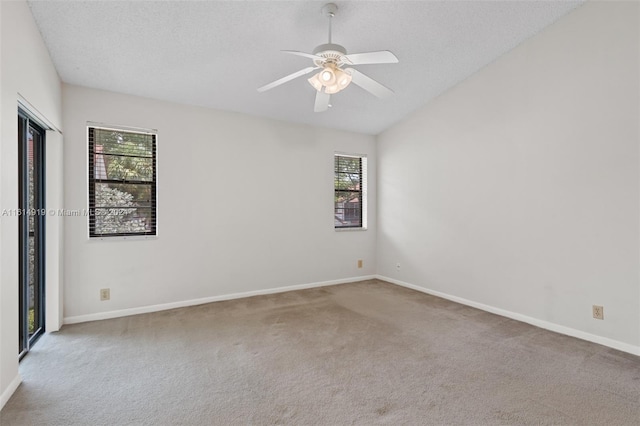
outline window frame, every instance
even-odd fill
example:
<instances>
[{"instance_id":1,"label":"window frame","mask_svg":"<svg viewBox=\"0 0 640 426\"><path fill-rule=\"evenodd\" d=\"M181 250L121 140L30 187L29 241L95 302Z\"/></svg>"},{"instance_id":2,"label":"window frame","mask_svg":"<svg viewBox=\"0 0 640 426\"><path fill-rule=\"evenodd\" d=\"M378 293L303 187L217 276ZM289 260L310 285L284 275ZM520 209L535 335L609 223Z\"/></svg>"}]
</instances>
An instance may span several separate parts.
<instances>
[{"instance_id":1,"label":"window frame","mask_svg":"<svg viewBox=\"0 0 640 426\"><path fill-rule=\"evenodd\" d=\"M358 231L367 230L367 171L367 155L341 152L334 152L334 200L333 204L334 218L334 230L339 232L350 231ZM358 198L359 214L359 225L347 225L341 226L336 224L338 217L336 214L336 194L339 192L349 192L359 194ZM337 162L339 157L354 158L359 159L359 190L349 191L337 188L336 185L338 173L337 166Z\"/></svg>"},{"instance_id":2,"label":"window frame","mask_svg":"<svg viewBox=\"0 0 640 426\"><path fill-rule=\"evenodd\" d=\"M113 241L122 240L153 239L157 238L158 234L157 165L157 129L146 129L123 126L108 125L87 122L87 145L88 161L87 165L88 187L88 207L86 211L88 216L87 227L89 241ZM100 179L95 176L95 158L96 153L94 147L95 140L92 140L92 134L96 129L109 131L152 136L152 157L141 156L136 158L151 158L152 170L152 181L142 181L122 179ZM149 207L151 218L150 231L140 232L96 233L94 220L96 208L95 201L95 189L96 183L105 183L135 185L144 185L150 187L150 202Z\"/></svg>"}]
</instances>

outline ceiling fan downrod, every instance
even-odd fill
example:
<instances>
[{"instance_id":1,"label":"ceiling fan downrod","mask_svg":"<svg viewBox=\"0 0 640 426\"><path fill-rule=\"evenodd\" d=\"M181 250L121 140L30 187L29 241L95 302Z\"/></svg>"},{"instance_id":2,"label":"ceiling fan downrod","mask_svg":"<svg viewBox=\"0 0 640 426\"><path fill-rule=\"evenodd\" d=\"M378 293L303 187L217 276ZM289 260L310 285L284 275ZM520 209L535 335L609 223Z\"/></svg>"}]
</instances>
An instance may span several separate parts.
<instances>
[{"instance_id":1,"label":"ceiling fan downrod","mask_svg":"<svg viewBox=\"0 0 640 426\"><path fill-rule=\"evenodd\" d=\"M332 3L328 3L323 6L321 10L322 14L328 17L329 21L328 30L328 44L332 44L332 19L335 15L337 12L338 8L336 4Z\"/></svg>"}]
</instances>

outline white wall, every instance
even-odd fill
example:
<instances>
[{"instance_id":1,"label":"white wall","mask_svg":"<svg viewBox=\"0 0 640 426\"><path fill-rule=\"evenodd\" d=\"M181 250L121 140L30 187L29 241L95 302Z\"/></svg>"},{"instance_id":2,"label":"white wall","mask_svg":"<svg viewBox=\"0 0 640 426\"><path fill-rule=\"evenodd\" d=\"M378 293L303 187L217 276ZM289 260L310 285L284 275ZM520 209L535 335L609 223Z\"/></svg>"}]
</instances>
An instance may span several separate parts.
<instances>
[{"instance_id":1,"label":"white wall","mask_svg":"<svg viewBox=\"0 0 640 426\"><path fill-rule=\"evenodd\" d=\"M378 228L377 267L382 276L498 310L557 330L601 341L640 354L639 215L639 44L637 3L595 2L581 7L379 136ZM592 319L591 305L604 305L605 321Z\"/></svg>"},{"instance_id":2,"label":"white wall","mask_svg":"<svg viewBox=\"0 0 640 426\"><path fill-rule=\"evenodd\" d=\"M17 164L17 110L19 97L27 101L38 114L56 127L61 128L61 88L60 81L26 3L22 1L12 2L1 1L0 6L1 13L0 36L1 43L0 56L0 92L1 100L0 133L1 137L0 148L0 209L17 209ZM2 407L20 381L18 370L18 225L16 217L1 216L0 228L0 407Z\"/></svg>"},{"instance_id":3,"label":"white wall","mask_svg":"<svg viewBox=\"0 0 640 426\"><path fill-rule=\"evenodd\" d=\"M56 213L48 215L46 219L45 240L45 292L46 296L45 303L45 327L47 332L57 331L63 326L63 320L64 260L63 256L64 238L64 217ZM62 134L55 130L47 130L46 135L46 162L45 166L46 174L46 181L45 204L48 212L58 212L64 208L64 190L63 163L64 147Z\"/></svg>"},{"instance_id":4,"label":"white wall","mask_svg":"<svg viewBox=\"0 0 640 426\"><path fill-rule=\"evenodd\" d=\"M0 411L13 392L9 385L9 381L5 384L3 380L4 360L4 355L5 345L2 340L5 336L4 328L0 325ZM3 314L2 315L4 304L3 289L5 285L3 281L1 272L2 264L2 245L0 242L0 324L4 323ZM3 189L4 179L2 171L3 146L2 139L0 139L0 207L4 206L3 197ZM3 122L4 119L2 105L2 75L2 63L0 62L0 135L2 135L4 127ZM2 41L4 37L2 29L3 27L2 23L3 9L0 3L0 61L2 60ZM7 373L12 374L11 363L6 367ZM0 221L0 241L3 237L2 223Z\"/></svg>"},{"instance_id":5,"label":"white wall","mask_svg":"<svg viewBox=\"0 0 640 426\"><path fill-rule=\"evenodd\" d=\"M65 131L65 205L67 209L82 209L87 207L87 121L154 129L158 130L158 204L159 238L141 241L88 241L86 217L68 217L65 222L65 317L68 322L104 317L100 313L204 298L370 275L375 274L375 211L376 173L375 139L370 136L292 124L203 108L191 107L74 86L63 85L63 107ZM333 151L361 153L369 156L370 224L368 231L336 232L333 226ZM111 301L99 301L99 288L111 288ZM357 259L364 259L364 268L357 269Z\"/></svg>"}]
</instances>

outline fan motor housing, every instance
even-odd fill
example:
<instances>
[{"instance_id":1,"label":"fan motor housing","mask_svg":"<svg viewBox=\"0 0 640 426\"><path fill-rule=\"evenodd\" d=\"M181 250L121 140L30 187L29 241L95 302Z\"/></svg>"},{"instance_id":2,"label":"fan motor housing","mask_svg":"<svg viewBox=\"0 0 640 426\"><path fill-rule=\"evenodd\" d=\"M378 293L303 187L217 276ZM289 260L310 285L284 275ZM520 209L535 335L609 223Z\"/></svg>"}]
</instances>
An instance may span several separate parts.
<instances>
[{"instance_id":1,"label":"fan motor housing","mask_svg":"<svg viewBox=\"0 0 640 426\"><path fill-rule=\"evenodd\" d=\"M342 57L347 53L346 49L342 46L337 44L329 43L327 44L323 44L318 46L313 50L313 54L324 58L329 60L333 60L337 63L341 61ZM326 61L324 61L315 58L314 62L317 66L321 66Z\"/></svg>"}]
</instances>

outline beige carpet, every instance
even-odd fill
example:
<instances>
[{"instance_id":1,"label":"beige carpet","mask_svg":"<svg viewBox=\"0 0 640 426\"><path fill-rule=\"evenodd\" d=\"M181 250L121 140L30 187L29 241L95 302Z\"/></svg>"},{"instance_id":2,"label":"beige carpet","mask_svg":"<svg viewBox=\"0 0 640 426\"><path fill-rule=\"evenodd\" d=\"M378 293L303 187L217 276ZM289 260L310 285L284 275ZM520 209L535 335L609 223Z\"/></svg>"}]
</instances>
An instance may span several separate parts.
<instances>
[{"instance_id":1,"label":"beige carpet","mask_svg":"<svg viewBox=\"0 0 640 426\"><path fill-rule=\"evenodd\" d=\"M640 358L379 281L371 281L271 295L63 327L61 332L45 336L20 365L24 381L0 414L1 426L22 425L227 425L250 424L332 425L355 424L412 424L514 425L519 424L640 425Z\"/></svg>"}]
</instances>

